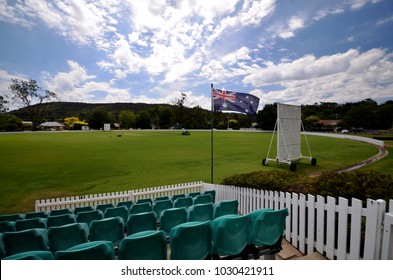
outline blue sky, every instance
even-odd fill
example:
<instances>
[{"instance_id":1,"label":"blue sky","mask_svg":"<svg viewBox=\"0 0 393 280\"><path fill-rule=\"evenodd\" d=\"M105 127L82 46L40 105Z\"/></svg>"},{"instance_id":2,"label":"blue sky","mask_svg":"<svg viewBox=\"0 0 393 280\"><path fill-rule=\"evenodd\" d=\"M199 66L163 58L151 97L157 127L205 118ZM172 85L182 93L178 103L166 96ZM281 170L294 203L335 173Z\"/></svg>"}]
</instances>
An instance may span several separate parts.
<instances>
[{"instance_id":1,"label":"blue sky","mask_svg":"<svg viewBox=\"0 0 393 280\"><path fill-rule=\"evenodd\" d=\"M260 110L265 104L277 102L299 105L323 102L356 102L368 98L381 102L393 99L393 0L296 0L292 1L264 0L257 1L245 0L64 0L53 1L33 0L0 0L0 94L7 94L11 78L34 79L44 88L55 92L60 101L95 102L123 102L174 103L183 91L187 96L186 105L210 109L210 84L217 88L254 94L260 98Z\"/></svg>"}]
</instances>

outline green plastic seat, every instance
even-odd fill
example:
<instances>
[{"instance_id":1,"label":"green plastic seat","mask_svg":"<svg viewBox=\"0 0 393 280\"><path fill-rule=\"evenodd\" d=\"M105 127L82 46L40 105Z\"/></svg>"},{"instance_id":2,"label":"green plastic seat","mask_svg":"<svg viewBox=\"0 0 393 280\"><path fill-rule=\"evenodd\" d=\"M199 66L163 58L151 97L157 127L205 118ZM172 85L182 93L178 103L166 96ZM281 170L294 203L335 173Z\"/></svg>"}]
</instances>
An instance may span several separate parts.
<instances>
[{"instance_id":1,"label":"green plastic seat","mask_svg":"<svg viewBox=\"0 0 393 280\"><path fill-rule=\"evenodd\" d=\"M162 200L166 200L171 199L167 196L159 196L161 197L156 197L154 200L154 202Z\"/></svg>"},{"instance_id":2,"label":"green plastic seat","mask_svg":"<svg viewBox=\"0 0 393 280\"><path fill-rule=\"evenodd\" d=\"M151 230L153 231L145 231L136 233L128 236L122 240L118 248L118 260L167 260L167 241L165 232L161 231Z\"/></svg>"},{"instance_id":3,"label":"green plastic seat","mask_svg":"<svg viewBox=\"0 0 393 280\"><path fill-rule=\"evenodd\" d=\"M212 240L212 233L211 224L210 220L205 222L190 222L181 224L173 228L170 233L171 260L202 260L207 259L211 256Z\"/></svg>"},{"instance_id":4,"label":"green plastic seat","mask_svg":"<svg viewBox=\"0 0 393 280\"><path fill-rule=\"evenodd\" d=\"M137 200L136 204L140 204L148 202L148 204L149 202L152 207L153 203L153 200L150 198L141 198Z\"/></svg>"},{"instance_id":5,"label":"green plastic seat","mask_svg":"<svg viewBox=\"0 0 393 280\"><path fill-rule=\"evenodd\" d=\"M54 253L58 251L65 250L76 245L84 243L88 241L89 229L85 223L71 223L73 224L62 225L64 226L50 227L48 230L48 236L49 246L52 252Z\"/></svg>"},{"instance_id":6,"label":"green plastic seat","mask_svg":"<svg viewBox=\"0 0 393 280\"><path fill-rule=\"evenodd\" d=\"M193 204L200 204L211 203L212 201L211 195L209 194L200 194L202 195L198 195L194 197L193 198Z\"/></svg>"},{"instance_id":7,"label":"green plastic seat","mask_svg":"<svg viewBox=\"0 0 393 280\"><path fill-rule=\"evenodd\" d=\"M16 231L15 225L15 221L0 221L0 233L6 232L7 231L11 232Z\"/></svg>"},{"instance_id":8,"label":"green plastic seat","mask_svg":"<svg viewBox=\"0 0 393 280\"><path fill-rule=\"evenodd\" d=\"M49 212L49 216L57 216L67 214L73 214L73 211L72 210L68 208L63 208L65 209L60 209L52 210Z\"/></svg>"},{"instance_id":9,"label":"green plastic seat","mask_svg":"<svg viewBox=\"0 0 393 280\"><path fill-rule=\"evenodd\" d=\"M213 203L217 202L215 201L216 191L214 190L209 190L211 191L206 191L202 194L210 194L211 196L211 200L212 198L211 202Z\"/></svg>"},{"instance_id":10,"label":"green plastic seat","mask_svg":"<svg viewBox=\"0 0 393 280\"><path fill-rule=\"evenodd\" d=\"M29 219L38 217L39 218L46 218L50 215L46 212L44 211L40 211L38 212L29 212L25 214L25 219Z\"/></svg>"},{"instance_id":11,"label":"green plastic seat","mask_svg":"<svg viewBox=\"0 0 393 280\"><path fill-rule=\"evenodd\" d=\"M177 198L174 202L173 207L178 208L185 207L187 208L193 205L193 198L191 197L179 197L181 198Z\"/></svg>"},{"instance_id":12,"label":"green plastic seat","mask_svg":"<svg viewBox=\"0 0 393 280\"><path fill-rule=\"evenodd\" d=\"M24 252L11 255L7 257L3 258L3 260L53 260L54 258L53 254L51 252L47 251L27 251L29 252Z\"/></svg>"},{"instance_id":13,"label":"green plastic seat","mask_svg":"<svg viewBox=\"0 0 393 280\"><path fill-rule=\"evenodd\" d=\"M248 244L249 238L249 234L251 226L252 221L252 217L248 215L241 216L232 214L223 216L217 218L212 221L212 252L213 258L223 258L225 257L230 258L235 257L242 253Z\"/></svg>"},{"instance_id":14,"label":"green plastic seat","mask_svg":"<svg viewBox=\"0 0 393 280\"><path fill-rule=\"evenodd\" d=\"M66 250L60 251L55 252L55 260L114 260L115 255L113 246L112 242L108 241L91 241L74 246Z\"/></svg>"},{"instance_id":15,"label":"green plastic seat","mask_svg":"<svg viewBox=\"0 0 393 280\"><path fill-rule=\"evenodd\" d=\"M49 216L47 219L47 227L48 229L51 227L56 226L60 226L68 224L75 223L76 222L75 215L74 215L70 213L67 213L65 214L53 216Z\"/></svg>"},{"instance_id":16,"label":"green plastic seat","mask_svg":"<svg viewBox=\"0 0 393 280\"><path fill-rule=\"evenodd\" d=\"M250 238L250 243L259 246L263 246L265 245L270 246L275 245L284 234L285 224L285 220L289 213L287 207L282 209L278 210L265 209L265 211L254 211L250 214L253 219L253 223Z\"/></svg>"},{"instance_id":17,"label":"green plastic seat","mask_svg":"<svg viewBox=\"0 0 393 280\"><path fill-rule=\"evenodd\" d=\"M189 193L185 196L190 197L192 198L195 197L202 194L200 193L202 192L193 192Z\"/></svg>"},{"instance_id":18,"label":"green plastic seat","mask_svg":"<svg viewBox=\"0 0 393 280\"><path fill-rule=\"evenodd\" d=\"M169 236L171 229L176 226L183 223L187 222L187 212L186 208L172 208L164 210L161 214L160 221L160 230L162 230Z\"/></svg>"},{"instance_id":19,"label":"green plastic seat","mask_svg":"<svg viewBox=\"0 0 393 280\"><path fill-rule=\"evenodd\" d=\"M149 212L152 211L152 206L150 202L144 202L142 203L137 203L132 205L129 212L131 214L136 214L145 212Z\"/></svg>"},{"instance_id":20,"label":"green plastic seat","mask_svg":"<svg viewBox=\"0 0 393 280\"><path fill-rule=\"evenodd\" d=\"M28 229L23 231L11 232L3 232L3 241L6 255L8 256L19 253L30 251L49 251L47 231L46 229Z\"/></svg>"},{"instance_id":21,"label":"green plastic seat","mask_svg":"<svg viewBox=\"0 0 393 280\"><path fill-rule=\"evenodd\" d=\"M179 198L183 198L187 196L184 194L174 194L171 198L172 201L175 202L175 200Z\"/></svg>"},{"instance_id":22,"label":"green plastic seat","mask_svg":"<svg viewBox=\"0 0 393 280\"><path fill-rule=\"evenodd\" d=\"M173 207L173 204L171 200L169 199L165 199L167 200L161 200L155 201L153 206L153 210L156 214L158 220L160 218L161 214L164 210L169 209Z\"/></svg>"},{"instance_id":23,"label":"green plastic seat","mask_svg":"<svg viewBox=\"0 0 393 280\"><path fill-rule=\"evenodd\" d=\"M149 211L151 212L146 212L135 214L130 214L128 218L126 227L127 231L127 235L130 235L139 232L149 230L157 230L157 217L154 211Z\"/></svg>"},{"instance_id":24,"label":"green plastic seat","mask_svg":"<svg viewBox=\"0 0 393 280\"><path fill-rule=\"evenodd\" d=\"M95 207L96 210L99 210L103 212L101 213L105 213L105 211L107 208L111 208L115 207L114 204L110 203L105 203L107 204L100 204Z\"/></svg>"},{"instance_id":25,"label":"green plastic seat","mask_svg":"<svg viewBox=\"0 0 393 280\"><path fill-rule=\"evenodd\" d=\"M20 220L15 221L15 227L17 231L34 228L42 228L46 229L47 227L46 220L47 219L35 217L37 218L32 218L28 219Z\"/></svg>"},{"instance_id":26,"label":"green plastic seat","mask_svg":"<svg viewBox=\"0 0 393 280\"><path fill-rule=\"evenodd\" d=\"M103 212L101 210L95 209L97 210L93 210L84 212L79 212L76 216L76 222L81 223L86 223L89 228L91 222L95 220L100 220L104 218Z\"/></svg>"},{"instance_id":27,"label":"green plastic seat","mask_svg":"<svg viewBox=\"0 0 393 280\"><path fill-rule=\"evenodd\" d=\"M103 240L112 242L114 246L118 246L118 245L124 237L124 223L122 217L111 217L109 218L105 218L101 220L96 220L91 222L89 230L90 236L90 241L96 241Z\"/></svg>"},{"instance_id":28,"label":"green plastic seat","mask_svg":"<svg viewBox=\"0 0 393 280\"><path fill-rule=\"evenodd\" d=\"M3 233L0 233L0 260L4 258L5 256L6 258L6 255L4 245L2 238L3 238Z\"/></svg>"},{"instance_id":29,"label":"green plastic seat","mask_svg":"<svg viewBox=\"0 0 393 280\"><path fill-rule=\"evenodd\" d=\"M118 207L121 206L125 205L128 209L128 211L131 207L133 203L133 201L129 200L128 201L124 201L118 202L116 206Z\"/></svg>"},{"instance_id":30,"label":"green plastic seat","mask_svg":"<svg viewBox=\"0 0 393 280\"><path fill-rule=\"evenodd\" d=\"M190 222L197 221L201 222L214 220L213 219L213 205L212 203L209 203L205 204L197 204L193 205L188 208L188 221Z\"/></svg>"},{"instance_id":31,"label":"green plastic seat","mask_svg":"<svg viewBox=\"0 0 393 280\"><path fill-rule=\"evenodd\" d=\"M224 215L233 214L238 214L238 204L239 204L237 200L225 200L221 201L214 203L213 208L213 219L217 218Z\"/></svg>"},{"instance_id":32,"label":"green plastic seat","mask_svg":"<svg viewBox=\"0 0 393 280\"><path fill-rule=\"evenodd\" d=\"M87 206L83 206L74 208L73 213L75 215L76 215L80 212L83 212L95 210L93 206L89 205Z\"/></svg>"},{"instance_id":33,"label":"green plastic seat","mask_svg":"<svg viewBox=\"0 0 393 280\"><path fill-rule=\"evenodd\" d=\"M262 255L268 256L268 259L274 259L275 254L282 250L281 244L284 232L285 224L285 220L289 213L287 207L279 210L266 209L262 209L256 210L250 213L250 215L252 218L252 225L249 237L248 254L252 254L254 259L258 259Z\"/></svg>"},{"instance_id":34,"label":"green plastic seat","mask_svg":"<svg viewBox=\"0 0 393 280\"><path fill-rule=\"evenodd\" d=\"M104 218L118 217L122 218L124 224L125 222L126 224L129 214L129 209L124 205L120 206L108 208L107 208L104 213Z\"/></svg>"},{"instance_id":35,"label":"green plastic seat","mask_svg":"<svg viewBox=\"0 0 393 280\"><path fill-rule=\"evenodd\" d=\"M0 215L0 221L14 221L26 218L24 214L9 214L7 215Z\"/></svg>"}]
</instances>

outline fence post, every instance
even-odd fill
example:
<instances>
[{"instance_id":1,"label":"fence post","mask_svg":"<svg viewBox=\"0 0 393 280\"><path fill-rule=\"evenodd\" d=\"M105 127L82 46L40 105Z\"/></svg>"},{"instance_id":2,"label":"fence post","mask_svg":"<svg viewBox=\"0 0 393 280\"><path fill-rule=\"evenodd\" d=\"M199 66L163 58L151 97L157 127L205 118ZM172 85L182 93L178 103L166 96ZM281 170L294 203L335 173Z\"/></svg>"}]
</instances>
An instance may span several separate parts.
<instances>
[{"instance_id":1,"label":"fence post","mask_svg":"<svg viewBox=\"0 0 393 280\"><path fill-rule=\"evenodd\" d=\"M393 258L393 213L385 213L384 224L384 231L383 235L382 248L381 259L384 260L392 260Z\"/></svg>"},{"instance_id":2,"label":"fence post","mask_svg":"<svg viewBox=\"0 0 393 280\"><path fill-rule=\"evenodd\" d=\"M386 203L384 200L379 200L375 201L368 198L367 205L367 209L366 232L365 236L364 257L365 260L377 260L381 258L381 248L382 226L382 220L385 213Z\"/></svg>"}]
</instances>

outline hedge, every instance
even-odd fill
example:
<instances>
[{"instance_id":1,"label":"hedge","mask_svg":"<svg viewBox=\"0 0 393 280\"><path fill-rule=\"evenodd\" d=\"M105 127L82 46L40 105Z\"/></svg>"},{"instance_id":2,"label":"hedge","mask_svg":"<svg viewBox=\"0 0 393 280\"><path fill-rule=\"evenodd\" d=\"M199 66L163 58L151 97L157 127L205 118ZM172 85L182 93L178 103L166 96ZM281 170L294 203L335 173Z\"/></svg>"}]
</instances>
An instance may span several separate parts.
<instances>
[{"instance_id":1,"label":"hedge","mask_svg":"<svg viewBox=\"0 0 393 280\"><path fill-rule=\"evenodd\" d=\"M238 174L225 178L221 183L225 185L232 185L246 188L299 193L316 195L349 198L356 198L365 202L368 198L373 199L383 199L388 202L390 198L393 199L393 179L392 175L383 174L373 170L345 172L329 171L323 172L319 177L312 177L284 170L275 170L271 171L260 171L243 174Z\"/></svg>"}]
</instances>

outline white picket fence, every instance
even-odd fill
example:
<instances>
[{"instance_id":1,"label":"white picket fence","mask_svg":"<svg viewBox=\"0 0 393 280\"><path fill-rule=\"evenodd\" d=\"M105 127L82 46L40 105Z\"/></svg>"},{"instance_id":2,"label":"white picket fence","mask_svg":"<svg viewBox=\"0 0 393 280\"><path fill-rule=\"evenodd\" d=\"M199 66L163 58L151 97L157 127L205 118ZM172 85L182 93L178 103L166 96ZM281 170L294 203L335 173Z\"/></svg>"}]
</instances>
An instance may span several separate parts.
<instances>
[{"instance_id":1,"label":"white picket fence","mask_svg":"<svg viewBox=\"0 0 393 280\"><path fill-rule=\"evenodd\" d=\"M277 209L288 208L289 214L286 221L285 238L289 242L301 252L307 254L316 251L332 260L358 260L393 259L393 198L389 202L390 207L387 212L385 200L368 200L365 208L361 201L353 198L349 200L342 198L336 199L332 197L327 197L290 193L267 191L196 182L121 192L73 197L42 200L36 201L36 211L49 211L53 209L72 208L88 205L95 205L107 203L116 204L121 201L130 200L135 202L141 198L154 198L162 196L172 196L176 194L216 190L216 201L229 200L235 199L239 201L239 213L247 214L257 209L266 208Z\"/></svg>"}]
</instances>

